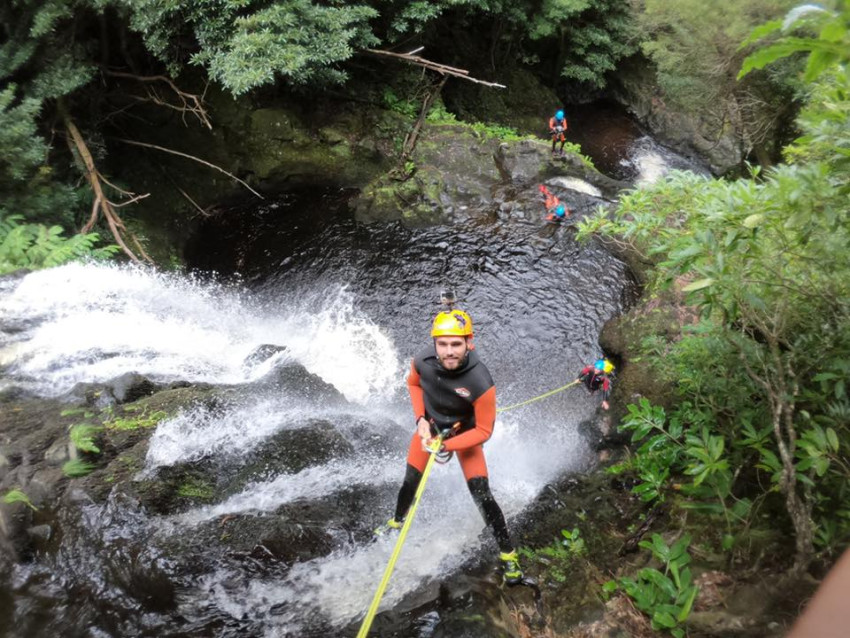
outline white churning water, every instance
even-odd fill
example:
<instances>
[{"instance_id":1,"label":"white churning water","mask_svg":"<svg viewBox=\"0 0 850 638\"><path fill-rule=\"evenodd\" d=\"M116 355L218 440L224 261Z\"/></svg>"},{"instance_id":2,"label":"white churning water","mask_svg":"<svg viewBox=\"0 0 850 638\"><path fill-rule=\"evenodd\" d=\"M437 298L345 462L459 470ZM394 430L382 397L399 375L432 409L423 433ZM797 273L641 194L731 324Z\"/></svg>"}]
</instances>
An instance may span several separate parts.
<instances>
[{"instance_id":1,"label":"white churning water","mask_svg":"<svg viewBox=\"0 0 850 638\"><path fill-rule=\"evenodd\" d=\"M87 264L74 264L28 274L12 292L0 297L0 313L21 322L25 328L0 345L0 361L9 365L3 385L20 385L52 397L69 391L76 382L102 382L133 371L163 382L175 380L221 384L240 384L262 377L278 359L259 366L244 367L245 358L261 344L286 346L288 355L337 388L350 400L360 402L391 391L398 378L398 362L394 346L382 329L354 311L351 296L342 288L296 299L257 300L240 291L175 274L166 274L140 268Z\"/></svg>"},{"instance_id":2,"label":"white churning water","mask_svg":"<svg viewBox=\"0 0 850 638\"><path fill-rule=\"evenodd\" d=\"M75 264L29 274L14 286L0 288L0 317L15 324L15 331L0 332L0 361L6 365L0 389L16 384L47 396L60 396L79 382L103 382L132 370L161 382L180 380L240 386L260 378L284 358L294 360L341 392L359 415L375 424L374 433L396 443L381 451L358 440L355 454L296 472L260 478L223 502L154 523L160 534L183 533L217 516L238 513L270 514L294 500L326 498L352 486L386 486L393 495L403 475L407 436L412 430L410 407L401 389L409 362L401 360L386 326L377 325L357 309L352 295L344 286L319 293L261 300L235 289L140 268ZM364 614L393 546L389 538L366 546L350 545L319 558L293 565L283 579L250 578L238 587L227 575L237 567L225 564L201 577L195 602L237 617L261 618L270 636L312 626L316 617L340 627ZM486 451L492 488L508 519L520 513L547 483L567 469L579 469L588 453L576 432L576 424L592 415L598 401L582 392L568 392L500 416ZM147 460L148 470L203 458L245 452L278 432L284 423L312 417L327 419L342 436L357 439L347 415L297 397L263 395L216 410L194 407L161 423L152 437ZM458 567L470 554L491 540L467 490L457 461L436 468L382 607L390 608L422 583ZM562 379L519 380L500 397L503 406L564 383ZM287 348L259 366L244 366L246 357L264 343ZM375 504L381 511L363 511L364 521L390 516L392 502ZM268 615L269 602L287 604L282 614Z\"/></svg>"}]
</instances>

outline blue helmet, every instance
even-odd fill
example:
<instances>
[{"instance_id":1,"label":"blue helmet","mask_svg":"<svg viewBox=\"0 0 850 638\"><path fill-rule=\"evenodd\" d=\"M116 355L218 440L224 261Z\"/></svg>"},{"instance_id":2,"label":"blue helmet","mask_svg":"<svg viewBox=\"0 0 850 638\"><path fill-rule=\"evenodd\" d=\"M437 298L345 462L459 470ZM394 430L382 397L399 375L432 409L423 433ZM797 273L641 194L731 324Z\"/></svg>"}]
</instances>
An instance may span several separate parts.
<instances>
[{"instance_id":1,"label":"blue helmet","mask_svg":"<svg viewBox=\"0 0 850 638\"><path fill-rule=\"evenodd\" d=\"M597 372L601 372L607 374L613 371L615 367L612 363L605 358L600 358L594 362L594 367Z\"/></svg>"},{"instance_id":2,"label":"blue helmet","mask_svg":"<svg viewBox=\"0 0 850 638\"><path fill-rule=\"evenodd\" d=\"M558 110L555 114L555 118L558 120L563 120L565 115L563 110Z\"/></svg>"},{"instance_id":3,"label":"blue helmet","mask_svg":"<svg viewBox=\"0 0 850 638\"><path fill-rule=\"evenodd\" d=\"M558 217L564 217L566 212L566 208L563 204L559 204L556 209L555 212Z\"/></svg>"}]
</instances>

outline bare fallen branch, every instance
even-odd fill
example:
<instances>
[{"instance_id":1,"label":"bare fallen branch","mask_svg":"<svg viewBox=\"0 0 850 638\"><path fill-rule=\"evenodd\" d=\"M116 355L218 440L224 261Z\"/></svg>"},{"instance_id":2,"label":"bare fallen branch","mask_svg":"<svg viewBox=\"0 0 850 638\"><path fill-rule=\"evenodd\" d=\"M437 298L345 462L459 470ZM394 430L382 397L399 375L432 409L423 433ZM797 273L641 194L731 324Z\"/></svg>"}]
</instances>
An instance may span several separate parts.
<instances>
[{"instance_id":1,"label":"bare fallen branch","mask_svg":"<svg viewBox=\"0 0 850 638\"><path fill-rule=\"evenodd\" d=\"M470 77L467 70L440 64L410 53L397 53L383 50L369 49L365 49L366 53L397 58L418 66L443 74L461 78L482 85L499 88L506 88L506 86L501 84L489 82Z\"/></svg>"},{"instance_id":2,"label":"bare fallen branch","mask_svg":"<svg viewBox=\"0 0 850 638\"><path fill-rule=\"evenodd\" d=\"M103 189L102 177L97 169L92 156L81 133L65 108L63 103L59 100L58 108L67 132L67 141L72 153L76 153L82 161L85 169L85 175L95 196L90 218L81 231L86 234L93 228L100 215L105 219L116 242L130 259L138 264L142 262L127 245L124 239L124 233L128 234L136 245L139 252L147 262L152 261L144 251L134 234L128 232L114 206L104 194Z\"/></svg>"},{"instance_id":3,"label":"bare fallen branch","mask_svg":"<svg viewBox=\"0 0 850 638\"><path fill-rule=\"evenodd\" d=\"M188 195L188 193L183 189L175 184L175 187L188 202L204 217L209 217L210 215L207 211L194 201L194 199Z\"/></svg>"},{"instance_id":4,"label":"bare fallen branch","mask_svg":"<svg viewBox=\"0 0 850 638\"><path fill-rule=\"evenodd\" d=\"M265 199L262 195L252 188L245 182L231 173L216 165L195 156L161 146L156 145L123 138L115 138L117 141L136 146L158 150L171 154L191 159L214 169L228 176L241 184L260 199Z\"/></svg>"}]
</instances>

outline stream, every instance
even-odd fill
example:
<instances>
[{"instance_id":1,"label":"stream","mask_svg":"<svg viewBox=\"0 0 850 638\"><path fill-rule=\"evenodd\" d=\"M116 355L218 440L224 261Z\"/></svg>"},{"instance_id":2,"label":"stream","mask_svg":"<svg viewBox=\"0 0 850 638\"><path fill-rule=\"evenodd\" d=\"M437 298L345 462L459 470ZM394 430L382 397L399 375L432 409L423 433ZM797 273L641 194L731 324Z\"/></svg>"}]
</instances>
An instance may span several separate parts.
<instances>
[{"instance_id":1,"label":"stream","mask_svg":"<svg viewBox=\"0 0 850 638\"><path fill-rule=\"evenodd\" d=\"M153 480L174 468L201 467L220 484L239 472L243 481L205 504L178 511L152 512L117 488L105 502L94 502L70 483L64 501L79 504L58 513L51 549L19 564L0 581L0 636L351 636L365 613L392 549L392 538L370 542L370 530L391 515L414 422L404 381L412 355L425 346L442 289L451 288L474 321L476 348L495 379L501 407L525 400L571 381L583 365L601 354L596 341L603 324L624 309L635 292L624 265L594 242L577 244L569 227L540 228L538 209L527 215L473 214L451 225L410 229L398 223L362 225L348 211L349 191L316 188L284 193L261 204L233 204L202 225L185 248L186 270L173 273L119 265L74 264L0 280L0 390L69 401L78 383L104 383L132 371L160 384L207 384L228 389L236 398L214 406L189 406L158 424L135 480ZM500 415L486 450L492 490L511 525L546 485L564 473L590 468L595 458L577 429L597 411L598 399L577 388ZM436 467L380 609L391 609L457 570L473 554L495 563L496 548L470 497L456 461ZM232 551L222 527L234 517L265 530L290 520L300 527L300 544L280 551L276 560L246 554ZM330 441L314 459L296 468L254 460L282 446L312 445L314 440ZM419 622L416 635L431 636L438 621ZM278 384L264 382L281 371L295 371ZM272 355L253 362L252 353L271 346Z\"/></svg>"}]
</instances>

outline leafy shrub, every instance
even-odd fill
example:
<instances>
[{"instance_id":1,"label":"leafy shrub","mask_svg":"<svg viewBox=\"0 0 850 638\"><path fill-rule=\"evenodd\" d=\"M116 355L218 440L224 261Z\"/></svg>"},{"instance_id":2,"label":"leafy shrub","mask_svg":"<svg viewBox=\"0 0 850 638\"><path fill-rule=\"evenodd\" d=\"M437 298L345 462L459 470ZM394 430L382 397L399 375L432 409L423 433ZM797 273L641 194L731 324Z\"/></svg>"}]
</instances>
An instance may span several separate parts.
<instances>
[{"instance_id":1,"label":"leafy shrub","mask_svg":"<svg viewBox=\"0 0 850 638\"><path fill-rule=\"evenodd\" d=\"M640 569L635 578L623 577L615 581L608 581L603 587L604 593L609 594L620 588L632 599L636 607L649 616L653 629L668 631L677 638L685 636L683 624L689 616L695 599L699 589L693 582L690 570L687 566L692 560L686 549L690 546L690 537L685 535L669 547L658 534L653 534L651 541L641 541L638 546L652 551L654 558L662 563L664 571L651 567Z\"/></svg>"},{"instance_id":2,"label":"leafy shrub","mask_svg":"<svg viewBox=\"0 0 850 638\"><path fill-rule=\"evenodd\" d=\"M100 238L97 233L79 234L69 237L62 236L64 232L61 227L22 223L23 217L19 215L12 215L0 220L0 274L23 268L36 269L52 267L82 258L103 259L113 255L119 250L118 246L95 247Z\"/></svg>"}]
</instances>

